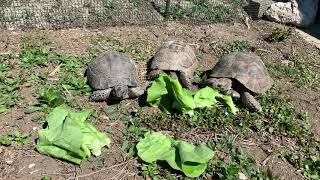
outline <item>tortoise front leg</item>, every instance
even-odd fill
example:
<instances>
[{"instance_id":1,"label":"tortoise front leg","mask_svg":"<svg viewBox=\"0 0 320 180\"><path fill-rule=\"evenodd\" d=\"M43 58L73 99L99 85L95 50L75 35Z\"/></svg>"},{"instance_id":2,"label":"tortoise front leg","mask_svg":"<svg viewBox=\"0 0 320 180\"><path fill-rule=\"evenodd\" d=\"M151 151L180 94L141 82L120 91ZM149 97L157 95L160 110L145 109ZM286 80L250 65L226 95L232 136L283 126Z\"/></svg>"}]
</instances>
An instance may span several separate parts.
<instances>
[{"instance_id":1,"label":"tortoise front leg","mask_svg":"<svg viewBox=\"0 0 320 180\"><path fill-rule=\"evenodd\" d=\"M151 80L158 78L160 73L164 72L163 71L159 69L154 69L150 71L148 75L148 79Z\"/></svg>"},{"instance_id":2,"label":"tortoise front leg","mask_svg":"<svg viewBox=\"0 0 320 180\"><path fill-rule=\"evenodd\" d=\"M248 92L242 92L241 95L241 100L243 104L251 110L255 111L256 112L262 112L262 108L259 102Z\"/></svg>"},{"instance_id":3,"label":"tortoise front leg","mask_svg":"<svg viewBox=\"0 0 320 180\"><path fill-rule=\"evenodd\" d=\"M130 88L129 89L129 97L132 98L136 98L144 94L145 91L146 90L141 87L132 87Z\"/></svg>"},{"instance_id":4,"label":"tortoise front leg","mask_svg":"<svg viewBox=\"0 0 320 180\"><path fill-rule=\"evenodd\" d=\"M196 88L192 83L192 79L191 76L190 76L187 74L183 72L180 72L179 74L179 78L180 82L182 85L183 86L186 88L193 90L197 89Z\"/></svg>"},{"instance_id":5,"label":"tortoise front leg","mask_svg":"<svg viewBox=\"0 0 320 180\"><path fill-rule=\"evenodd\" d=\"M89 98L90 101L95 102L106 101L109 97L112 90L110 87L109 89L101 90L95 90Z\"/></svg>"},{"instance_id":6,"label":"tortoise front leg","mask_svg":"<svg viewBox=\"0 0 320 180\"><path fill-rule=\"evenodd\" d=\"M177 73L174 71L170 71L169 73L170 77L174 78L172 79L177 79L178 80L179 79Z\"/></svg>"}]
</instances>

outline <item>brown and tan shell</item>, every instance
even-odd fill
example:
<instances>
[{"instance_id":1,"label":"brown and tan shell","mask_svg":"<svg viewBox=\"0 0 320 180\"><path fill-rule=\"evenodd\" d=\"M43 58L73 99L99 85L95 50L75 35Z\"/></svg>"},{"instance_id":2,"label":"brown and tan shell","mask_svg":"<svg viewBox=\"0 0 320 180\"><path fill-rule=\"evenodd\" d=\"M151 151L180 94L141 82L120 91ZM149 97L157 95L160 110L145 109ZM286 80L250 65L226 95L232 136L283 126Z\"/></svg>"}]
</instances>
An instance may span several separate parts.
<instances>
[{"instance_id":1,"label":"brown and tan shell","mask_svg":"<svg viewBox=\"0 0 320 180\"><path fill-rule=\"evenodd\" d=\"M158 69L172 71L178 71L183 72L190 75L193 75L193 72L196 67L198 62L197 61L196 56L192 47L186 43L181 39L175 38L171 38L166 41L162 47L160 47L154 56L151 65L151 69Z\"/></svg>"},{"instance_id":2,"label":"brown and tan shell","mask_svg":"<svg viewBox=\"0 0 320 180\"><path fill-rule=\"evenodd\" d=\"M219 78L233 78L238 81L249 90L257 94L262 93L268 90L272 87L273 81L270 76L265 66L260 57L252 53L236 52L238 53L232 53L221 58L211 71L210 77Z\"/></svg>"}]
</instances>

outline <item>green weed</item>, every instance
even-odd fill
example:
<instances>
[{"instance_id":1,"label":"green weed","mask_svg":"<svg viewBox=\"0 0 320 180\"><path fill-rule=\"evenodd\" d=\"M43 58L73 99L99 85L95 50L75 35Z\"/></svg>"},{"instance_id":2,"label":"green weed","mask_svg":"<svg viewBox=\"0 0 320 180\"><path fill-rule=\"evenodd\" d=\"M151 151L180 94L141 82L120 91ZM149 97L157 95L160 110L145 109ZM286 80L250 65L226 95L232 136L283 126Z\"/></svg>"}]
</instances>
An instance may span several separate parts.
<instances>
[{"instance_id":1,"label":"green weed","mask_svg":"<svg viewBox=\"0 0 320 180\"><path fill-rule=\"evenodd\" d=\"M310 63L308 61L308 57L304 57L297 53L293 51L291 56L289 57L292 63L288 65L271 64L267 64L268 68L270 69L274 76L283 76L288 77L293 79L296 85L300 88L313 88L317 90L320 90L320 77L318 73L317 74L318 69Z\"/></svg>"},{"instance_id":2,"label":"green weed","mask_svg":"<svg viewBox=\"0 0 320 180\"><path fill-rule=\"evenodd\" d=\"M0 75L0 108L9 108L13 106L19 101L22 99L21 95L19 91L20 90L20 86L24 83L24 79L22 79L18 77L8 77Z\"/></svg>"},{"instance_id":3,"label":"green weed","mask_svg":"<svg viewBox=\"0 0 320 180\"><path fill-rule=\"evenodd\" d=\"M188 18L189 20L192 19L199 19L206 20L212 22L225 22L239 17L234 17L234 13L232 13L235 9L240 8L240 7L243 2L241 1L227 1L222 4L219 4L213 3L207 0L190 0L188 1L173 3L171 1L169 12L169 16L173 19L177 19L179 20ZM166 7L165 3L161 4L154 4L154 8L160 13L164 16L166 16Z\"/></svg>"},{"instance_id":4,"label":"green weed","mask_svg":"<svg viewBox=\"0 0 320 180\"><path fill-rule=\"evenodd\" d=\"M0 145L8 146L12 144L14 142L16 142L24 145L29 143L28 136L28 134L22 134L17 130L15 130L7 134L0 137Z\"/></svg>"},{"instance_id":5,"label":"green weed","mask_svg":"<svg viewBox=\"0 0 320 180\"><path fill-rule=\"evenodd\" d=\"M283 42L291 36L293 32L293 28L281 29L283 28L277 28L273 29L271 34L266 38L266 41L271 42Z\"/></svg>"}]
</instances>

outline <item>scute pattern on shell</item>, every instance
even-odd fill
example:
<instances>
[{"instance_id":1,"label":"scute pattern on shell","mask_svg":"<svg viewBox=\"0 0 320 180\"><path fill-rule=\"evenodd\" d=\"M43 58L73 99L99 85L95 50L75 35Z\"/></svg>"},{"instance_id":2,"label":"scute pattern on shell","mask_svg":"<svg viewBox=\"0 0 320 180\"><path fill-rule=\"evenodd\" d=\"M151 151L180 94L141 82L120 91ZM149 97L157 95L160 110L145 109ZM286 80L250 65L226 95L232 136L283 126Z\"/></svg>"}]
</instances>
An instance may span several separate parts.
<instances>
[{"instance_id":1,"label":"scute pattern on shell","mask_svg":"<svg viewBox=\"0 0 320 180\"><path fill-rule=\"evenodd\" d=\"M120 84L125 85L132 87L139 86L139 82L137 70L134 63L127 55L121 53L113 52L103 54L103 55L93 60L89 65L87 71L88 82L91 87L95 90L104 89L110 88Z\"/></svg>"},{"instance_id":2,"label":"scute pattern on shell","mask_svg":"<svg viewBox=\"0 0 320 180\"><path fill-rule=\"evenodd\" d=\"M227 55L220 59L214 67L211 72L210 77L223 78L221 77L230 78L234 78L251 91L258 94L266 91L272 87L273 81L270 76L265 66L260 57L252 53L232 53Z\"/></svg>"},{"instance_id":3,"label":"scute pattern on shell","mask_svg":"<svg viewBox=\"0 0 320 180\"><path fill-rule=\"evenodd\" d=\"M187 74L192 74L192 70L193 71L197 65L197 63L196 56L191 46L190 46L186 43L182 41L176 39L174 40L170 40L166 41L162 47L158 49L158 50L154 56L151 65L151 69L159 69L164 70L179 71L184 72Z\"/></svg>"}]
</instances>

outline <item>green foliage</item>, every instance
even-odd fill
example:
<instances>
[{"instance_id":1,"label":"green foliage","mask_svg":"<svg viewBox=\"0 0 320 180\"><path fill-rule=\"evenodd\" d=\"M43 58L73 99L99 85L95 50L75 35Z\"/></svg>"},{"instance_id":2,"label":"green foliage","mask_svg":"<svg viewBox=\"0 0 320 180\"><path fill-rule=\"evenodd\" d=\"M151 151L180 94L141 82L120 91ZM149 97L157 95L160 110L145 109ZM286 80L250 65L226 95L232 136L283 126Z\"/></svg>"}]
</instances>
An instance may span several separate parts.
<instances>
[{"instance_id":1,"label":"green foliage","mask_svg":"<svg viewBox=\"0 0 320 180\"><path fill-rule=\"evenodd\" d=\"M301 143L299 147L295 151L285 150L280 156L288 161L294 166L302 171L302 173L305 177L309 179L316 180L320 178L320 143L312 139L310 139L310 140L302 142Z\"/></svg>"},{"instance_id":2,"label":"green foliage","mask_svg":"<svg viewBox=\"0 0 320 180\"><path fill-rule=\"evenodd\" d=\"M281 28L276 28L272 30L272 33L265 39L269 42L283 42L291 36L293 32L293 28L289 28L285 29Z\"/></svg>"},{"instance_id":3,"label":"green foliage","mask_svg":"<svg viewBox=\"0 0 320 180\"><path fill-rule=\"evenodd\" d=\"M8 146L12 144L14 142L16 142L24 145L29 143L28 136L28 134L22 134L17 130L15 130L7 134L0 137L0 145Z\"/></svg>"},{"instance_id":4,"label":"green foliage","mask_svg":"<svg viewBox=\"0 0 320 180\"><path fill-rule=\"evenodd\" d=\"M312 65L313 64L307 61L309 61L309 57L308 56L304 57L294 51L293 51L290 57L291 63L287 65L272 64L268 64L268 66L273 74L276 76L285 76L293 79L295 83L298 87L305 88L313 88L317 90L320 90L320 77L317 73L319 69L316 67Z\"/></svg>"},{"instance_id":5,"label":"green foliage","mask_svg":"<svg viewBox=\"0 0 320 180\"><path fill-rule=\"evenodd\" d=\"M224 48L224 50L226 53L237 52L249 52L253 51L253 48L247 41L237 40L235 41L234 41L227 45L228 46Z\"/></svg>"},{"instance_id":6,"label":"green foliage","mask_svg":"<svg viewBox=\"0 0 320 180\"><path fill-rule=\"evenodd\" d=\"M40 91L40 95L39 99L40 103L46 104L47 105L52 108L54 108L63 104L65 100L63 96L61 96L61 93L55 89L51 87L52 88L45 89L41 89Z\"/></svg>"},{"instance_id":7,"label":"green foliage","mask_svg":"<svg viewBox=\"0 0 320 180\"><path fill-rule=\"evenodd\" d=\"M174 4L171 0L169 16L174 19L189 19L187 20L194 19L199 19L212 22L224 22L237 18L233 12L232 14L233 11L240 8L243 2L239 1L227 1L223 3L219 4L211 2L207 0L190 0L186 1L175 3ZM156 10L162 14L164 17L166 14L166 8L165 3L161 4L154 4Z\"/></svg>"},{"instance_id":8,"label":"green foliage","mask_svg":"<svg viewBox=\"0 0 320 180\"><path fill-rule=\"evenodd\" d=\"M21 95L19 91L20 90L20 86L23 84L24 80L18 77L6 77L6 74L3 75L5 76L0 75L0 108L3 110L7 109L13 106L21 99Z\"/></svg>"},{"instance_id":9,"label":"green foliage","mask_svg":"<svg viewBox=\"0 0 320 180\"><path fill-rule=\"evenodd\" d=\"M113 9L113 2L114 4L113 0L105 0L105 8L108 9Z\"/></svg>"},{"instance_id":10,"label":"green foliage","mask_svg":"<svg viewBox=\"0 0 320 180\"><path fill-rule=\"evenodd\" d=\"M270 90L270 91L260 96L259 99L263 108L266 117L272 121L271 125L269 126L268 130L271 134L276 132L282 134L288 134L292 136L299 136L304 134L308 131L309 127L309 121L305 113L302 113L303 116L301 116L301 113L297 112L294 108L284 104L285 101L286 103L286 99L278 95L277 94L277 93L272 90Z\"/></svg>"},{"instance_id":11,"label":"green foliage","mask_svg":"<svg viewBox=\"0 0 320 180\"><path fill-rule=\"evenodd\" d=\"M60 58L58 54L52 52L49 50L50 49L43 47L49 43L44 39L40 39L27 37L22 37L21 42L22 50L19 57L21 61L20 67L23 68L30 68L36 66L40 66L40 67L44 66L48 66L49 63L59 63Z\"/></svg>"},{"instance_id":12,"label":"green foliage","mask_svg":"<svg viewBox=\"0 0 320 180\"><path fill-rule=\"evenodd\" d=\"M234 137L227 135L222 135L216 140L210 144L211 148L215 148L218 153L223 154L229 158L229 162L225 162L221 160L213 160L209 163L208 172L213 172L213 176L218 179L239 179L239 173L243 174L250 179L260 179L258 178L267 179L273 179L275 178L268 175L268 174L260 170L253 167L254 163L253 159L246 154L241 150L234 145L234 141L235 141Z\"/></svg>"}]
</instances>

